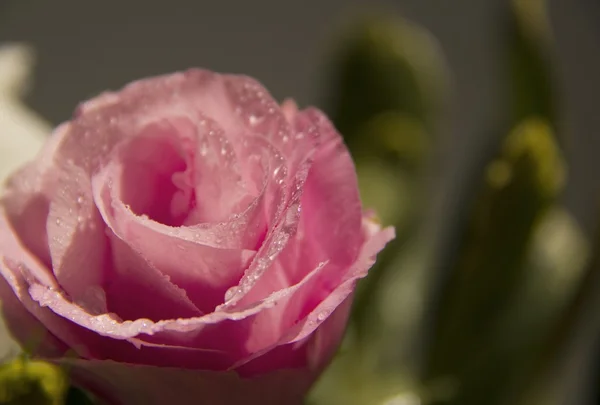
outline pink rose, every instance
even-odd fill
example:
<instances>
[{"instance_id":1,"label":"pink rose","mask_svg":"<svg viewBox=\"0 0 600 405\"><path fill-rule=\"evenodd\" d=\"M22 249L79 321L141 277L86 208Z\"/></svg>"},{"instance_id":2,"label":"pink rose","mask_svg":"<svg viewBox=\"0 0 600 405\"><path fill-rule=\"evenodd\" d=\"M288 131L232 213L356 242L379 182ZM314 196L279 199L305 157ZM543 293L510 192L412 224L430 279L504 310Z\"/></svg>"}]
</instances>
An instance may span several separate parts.
<instances>
[{"instance_id":1,"label":"pink rose","mask_svg":"<svg viewBox=\"0 0 600 405\"><path fill-rule=\"evenodd\" d=\"M81 105L72 120L58 127L37 159L10 177L0 208L0 290L6 320L17 339L40 356L70 367L74 381L114 404L292 404L298 402L334 353L343 333L356 280L366 275L380 249L393 237L393 228L381 229L362 212L353 162L341 138L326 117L316 109L298 111L291 101L280 107L260 84L247 77L192 71L138 81L115 93L106 93Z\"/></svg>"}]
</instances>

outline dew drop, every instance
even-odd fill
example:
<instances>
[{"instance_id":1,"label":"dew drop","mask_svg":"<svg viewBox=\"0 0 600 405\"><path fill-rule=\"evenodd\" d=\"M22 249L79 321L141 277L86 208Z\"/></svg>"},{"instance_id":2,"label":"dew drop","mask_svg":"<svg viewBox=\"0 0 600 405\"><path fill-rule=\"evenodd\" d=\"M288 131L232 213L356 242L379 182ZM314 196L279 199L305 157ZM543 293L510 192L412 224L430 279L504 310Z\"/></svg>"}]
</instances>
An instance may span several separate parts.
<instances>
[{"instance_id":1,"label":"dew drop","mask_svg":"<svg viewBox=\"0 0 600 405\"><path fill-rule=\"evenodd\" d=\"M251 126L255 126L256 125L263 120L259 117L257 115L251 114L248 118L249 123Z\"/></svg>"},{"instance_id":2,"label":"dew drop","mask_svg":"<svg viewBox=\"0 0 600 405\"><path fill-rule=\"evenodd\" d=\"M328 315L326 311L321 311L317 316L317 321L321 322L322 321L326 319Z\"/></svg>"},{"instance_id":3,"label":"dew drop","mask_svg":"<svg viewBox=\"0 0 600 405\"><path fill-rule=\"evenodd\" d=\"M227 301L231 300L234 296L241 292L241 291L242 290L237 287L233 287L229 289L228 289L225 294L225 301Z\"/></svg>"},{"instance_id":4,"label":"dew drop","mask_svg":"<svg viewBox=\"0 0 600 405\"><path fill-rule=\"evenodd\" d=\"M208 154L208 145L206 141L203 141L200 147L200 155L204 157Z\"/></svg>"}]
</instances>

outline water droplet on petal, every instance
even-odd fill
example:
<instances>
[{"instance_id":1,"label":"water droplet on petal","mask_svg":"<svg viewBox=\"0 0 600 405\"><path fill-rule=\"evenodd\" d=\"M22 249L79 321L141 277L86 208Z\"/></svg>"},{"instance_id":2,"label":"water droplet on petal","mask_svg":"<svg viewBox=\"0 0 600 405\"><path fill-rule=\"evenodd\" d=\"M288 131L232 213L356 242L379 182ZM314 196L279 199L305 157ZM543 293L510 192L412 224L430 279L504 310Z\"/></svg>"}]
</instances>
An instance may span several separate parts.
<instances>
[{"instance_id":1,"label":"water droplet on petal","mask_svg":"<svg viewBox=\"0 0 600 405\"><path fill-rule=\"evenodd\" d=\"M263 120L261 119L263 118L256 116L258 115L251 114L248 118L249 123L251 126L255 126L256 125Z\"/></svg>"},{"instance_id":2,"label":"water droplet on petal","mask_svg":"<svg viewBox=\"0 0 600 405\"><path fill-rule=\"evenodd\" d=\"M203 139L200 146L200 155L204 157L207 156L208 152L208 144L206 140L204 139Z\"/></svg>"},{"instance_id":3,"label":"water droplet on petal","mask_svg":"<svg viewBox=\"0 0 600 405\"><path fill-rule=\"evenodd\" d=\"M241 289L236 286L227 290L225 294L225 301L229 301L230 300L236 295L240 293L241 293Z\"/></svg>"}]
</instances>

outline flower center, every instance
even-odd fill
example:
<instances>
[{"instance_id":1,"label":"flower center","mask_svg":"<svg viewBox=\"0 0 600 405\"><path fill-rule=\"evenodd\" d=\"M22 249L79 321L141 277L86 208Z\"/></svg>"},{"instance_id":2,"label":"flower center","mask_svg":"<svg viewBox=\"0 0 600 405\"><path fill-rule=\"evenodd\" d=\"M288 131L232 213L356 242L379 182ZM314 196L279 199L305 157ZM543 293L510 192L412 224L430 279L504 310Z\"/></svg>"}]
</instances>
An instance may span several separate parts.
<instances>
[{"instance_id":1,"label":"flower center","mask_svg":"<svg viewBox=\"0 0 600 405\"><path fill-rule=\"evenodd\" d=\"M195 193L193 185L193 145L184 137L185 133L181 123L173 122L148 125L140 135L130 140L121 152L122 165L121 194L123 203L128 205L136 215L145 216L157 222L170 226L180 226L184 223L196 204Z\"/></svg>"}]
</instances>

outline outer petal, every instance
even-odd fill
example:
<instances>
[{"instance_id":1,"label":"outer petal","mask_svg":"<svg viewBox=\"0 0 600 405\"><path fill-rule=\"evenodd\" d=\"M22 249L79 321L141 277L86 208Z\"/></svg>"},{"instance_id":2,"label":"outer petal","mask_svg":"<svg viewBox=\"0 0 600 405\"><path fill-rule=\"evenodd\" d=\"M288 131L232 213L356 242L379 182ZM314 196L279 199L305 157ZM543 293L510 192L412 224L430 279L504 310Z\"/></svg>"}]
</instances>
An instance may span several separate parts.
<instances>
[{"instance_id":1,"label":"outer petal","mask_svg":"<svg viewBox=\"0 0 600 405\"><path fill-rule=\"evenodd\" d=\"M145 79L131 83L118 92L108 92L81 104L72 122L72 134L60 148L61 160L72 159L92 173L102 166L115 146L125 138L136 135L146 125L172 117L183 117L199 124L205 118L217 123L234 148L240 147L245 136L259 135L265 138L279 150L291 140L290 126L276 103L265 88L255 80L245 76L218 74L204 70L193 69L185 72ZM288 150L293 147L291 141Z\"/></svg>"},{"instance_id":2,"label":"outer petal","mask_svg":"<svg viewBox=\"0 0 600 405\"><path fill-rule=\"evenodd\" d=\"M258 315L250 333L251 341L247 343L249 352L256 353L280 340L294 324L305 317L334 291L347 277L358 258L362 246L370 235L362 229L361 219L362 215L354 166L341 138L327 120L315 109L294 115L294 109L287 111L299 128L311 128L315 142L314 158L305 163L306 168L297 170L298 179L292 197L279 225L267 239L232 297L223 307L247 303L278 290L284 290L304 277L307 271L321 265L327 267L271 313ZM353 283L339 302L353 289Z\"/></svg>"},{"instance_id":3,"label":"outer petal","mask_svg":"<svg viewBox=\"0 0 600 405\"><path fill-rule=\"evenodd\" d=\"M56 176L54 172L56 168L55 159L57 148L64 139L68 132L68 126L64 125L57 128L39 153L37 159L33 162L28 164L8 178L5 191L0 201L0 205L4 208L8 221L25 247L47 265L51 262L46 228L46 224L51 200L55 192Z\"/></svg>"},{"instance_id":4,"label":"outer petal","mask_svg":"<svg viewBox=\"0 0 600 405\"><path fill-rule=\"evenodd\" d=\"M366 240L355 263L351 266L349 271L343 276L337 285L329 295L306 315L301 322L297 323L289 332L289 336L285 341L292 342L296 342L304 338L314 331L354 290L355 285L358 279L365 277L375 262L376 256L385 246L390 241L395 238L395 232L393 228L389 227L381 230L378 225L374 224L365 218L363 222L363 230L367 236ZM299 302L303 297L298 297Z\"/></svg>"},{"instance_id":5,"label":"outer petal","mask_svg":"<svg viewBox=\"0 0 600 405\"><path fill-rule=\"evenodd\" d=\"M50 251L52 270L58 282L74 301L93 313L106 313L106 301L103 290L106 274L105 270L111 267L109 248L104 230L105 226L92 198L90 181L78 166L67 165L56 170L55 193L50 203L46 226Z\"/></svg>"},{"instance_id":6,"label":"outer petal","mask_svg":"<svg viewBox=\"0 0 600 405\"><path fill-rule=\"evenodd\" d=\"M351 302L347 299L314 334L300 344L289 344L276 349L235 372L213 372L154 367L104 361L61 360L57 363L68 367L75 382L112 404L133 405L161 405L167 403L202 405L225 405L236 404L261 405L302 404L304 396L314 381L331 359L343 334Z\"/></svg>"},{"instance_id":7,"label":"outer petal","mask_svg":"<svg viewBox=\"0 0 600 405\"><path fill-rule=\"evenodd\" d=\"M215 351L196 350L168 345L158 345L133 338L135 335L117 340L108 336L118 323L110 314L98 315L72 303L56 302L52 309L46 308L46 300L57 294L62 296L54 279L49 277L43 265L30 254L15 236L0 208L0 298L3 303L3 313L10 330L23 346L35 354L44 357L56 357L68 351L73 355L91 359L100 359L109 358L121 361L150 364L221 369L228 367L232 361L229 356ZM79 318L91 319L96 330L84 327Z\"/></svg>"},{"instance_id":8,"label":"outer petal","mask_svg":"<svg viewBox=\"0 0 600 405\"><path fill-rule=\"evenodd\" d=\"M301 405L304 396L315 376L303 370L279 370L253 378L241 378L233 372L196 371L136 365L103 361L64 360L59 363L68 367L75 382L91 391L108 403L118 405L162 405L166 404L191 405L226 405L237 404L260 405Z\"/></svg>"},{"instance_id":9,"label":"outer petal","mask_svg":"<svg viewBox=\"0 0 600 405\"><path fill-rule=\"evenodd\" d=\"M284 304L279 306L278 312L267 314L259 314L250 333L253 338L249 357L238 362L233 368L238 368L280 346L301 341L313 333L320 325L329 320L332 315L345 301L348 305L358 279L365 277L375 261L376 256L390 240L394 239L394 228L381 229L365 217L363 224L363 234L366 240L356 260L340 278L334 279L335 283L332 287L328 287L328 266L324 266L324 270L311 279L286 300ZM333 333L326 345L337 345L336 337ZM332 288L324 298L319 297L327 287Z\"/></svg>"},{"instance_id":10,"label":"outer petal","mask_svg":"<svg viewBox=\"0 0 600 405\"><path fill-rule=\"evenodd\" d=\"M62 317L64 322L70 321L74 327L78 325L99 339L90 339L96 349L107 346L96 341L104 337L120 340L126 340L138 345L143 345L148 341L143 335L153 336L151 341L164 345L165 349L174 344L184 344L188 347L227 353L231 362L222 368L230 367L240 359L247 358L253 354L247 350L251 348L245 345L247 334L255 320L256 314L276 313L277 304L282 304L299 289L322 271L325 266L321 266L315 269L297 284L281 291L274 293L265 299L243 308L224 310L194 318L165 320L154 322L148 319L138 319L134 321L122 321L109 314L93 315L67 300L63 294L39 284L32 285L29 289L30 296L19 293L21 300L33 298L41 307L49 307L55 317ZM143 356L136 358L146 364L167 363L171 360L167 356L163 358L145 359ZM103 351L105 358L123 359L120 349L118 352ZM200 361L193 365L186 364L191 367L201 369L212 368L209 364ZM61 331L50 329L60 337ZM100 358L96 354L85 358ZM49 329L52 325L43 320ZM34 305L30 311L40 308Z\"/></svg>"}]
</instances>

